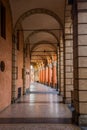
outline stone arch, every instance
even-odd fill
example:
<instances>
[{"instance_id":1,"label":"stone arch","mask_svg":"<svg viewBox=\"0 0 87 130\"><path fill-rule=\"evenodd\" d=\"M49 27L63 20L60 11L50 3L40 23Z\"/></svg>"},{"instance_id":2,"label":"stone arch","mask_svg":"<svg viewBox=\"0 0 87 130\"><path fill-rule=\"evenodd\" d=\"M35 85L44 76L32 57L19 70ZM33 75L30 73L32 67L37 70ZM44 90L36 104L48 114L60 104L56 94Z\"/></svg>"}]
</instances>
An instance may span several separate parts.
<instances>
[{"instance_id":1,"label":"stone arch","mask_svg":"<svg viewBox=\"0 0 87 130\"><path fill-rule=\"evenodd\" d=\"M40 41L36 43L36 45L32 48L32 51L31 51L31 57L32 57L32 53L33 53L33 51L37 46L41 44L46 44L46 45L50 45L50 47L52 47L54 51L55 50L55 54L57 50L56 50L56 47L48 41ZM42 54L42 56L39 56L39 52L37 52L38 54L35 54L38 55L39 57L41 57L42 60L43 61L43 59L45 59L45 62L47 61L47 57L49 57L51 59L52 58L52 55L51 52L50 53L46 51L45 54L46 54L46 56L44 54ZM43 53L44 53L44 52Z\"/></svg>"},{"instance_id":2,"label":"stone arch","mask_svg":"<svg viewBox=\"0 0 87 130\"><path fill-rule=\"evenodd\" d=\"M30 33L26 39L27 41L27 39L35 34L42 32L45 32L51 34L56 40L57 41L57 45L59 45L59 40L57 36L52 32L48 30L42 30L40 31L33 31L31 34ZM26 41L25 40L25 42L26 42Z\"/></svg>"},{"instance_id":3,"label":"stone arch","mask_svg":"<svg viewBox=\"0 0 87 130\"><path fill-rule=\"evenodd\" d=\"M52 44L54 43L51 43L48 41L43 40L45 41L40 41L35 44L31 49L31 54L33 50L39 45L43 44L47 44L51 46L51 47L55 49L56 52L56 47Z\"/></svg>"},{"instance_id":4,"label":"stone arch","mask_svg":"<svg viewBox=\"0 0 87 130\"><path fill-rule=\"evenodd\" d=\"M17 28L18 24L20 24L25 18L31 16L29 15L40 14L46 14L53 17L61 26L61 28L63 28L63 24L62 24L61 20L57 14L52 11L49 10L44 8L34 8L36 9L32 9L25 12L20 16L15 25L14 30Z\"/></svg>"}]
</instances>

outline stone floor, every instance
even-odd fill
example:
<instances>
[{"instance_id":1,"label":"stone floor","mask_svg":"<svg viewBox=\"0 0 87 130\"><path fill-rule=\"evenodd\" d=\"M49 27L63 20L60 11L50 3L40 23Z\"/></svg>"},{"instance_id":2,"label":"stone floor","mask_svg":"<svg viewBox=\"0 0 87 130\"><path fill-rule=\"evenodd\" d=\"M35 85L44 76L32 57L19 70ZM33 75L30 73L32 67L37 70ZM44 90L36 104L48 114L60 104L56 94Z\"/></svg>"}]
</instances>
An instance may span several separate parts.
<instances>
[{"instance_id":1,"label":"stone floor","mask_svg":"<svg viewBox=\"0 0 87 130\"><path fill-rule=\"evenodd\" d=\"M9 124L11 125L7 124L5 125L0 125L0 130L80 130L80 128L79 128L76 126L75 126L68 124L69 125L64 124L60 125L62 124L37 124L39 125L35 124L17 124L13 125Z\"/></svg>"},{"instance_id":2,"label":"stone floor","mask_svg":"<svg viewBox=\"0 0 87 130\"><path fill-rule=\"evenodd\" d=\"M16 103L11 105L6 109L0 113L0 130L81 130L76 126L72 125L72 114L67 105L62 103L62 97L58 95L58 94L56 90L44 85L36 83L32 83L30 87L29 93L22 97L18 100L17 99Z\"/></svg>"}]
</instances>

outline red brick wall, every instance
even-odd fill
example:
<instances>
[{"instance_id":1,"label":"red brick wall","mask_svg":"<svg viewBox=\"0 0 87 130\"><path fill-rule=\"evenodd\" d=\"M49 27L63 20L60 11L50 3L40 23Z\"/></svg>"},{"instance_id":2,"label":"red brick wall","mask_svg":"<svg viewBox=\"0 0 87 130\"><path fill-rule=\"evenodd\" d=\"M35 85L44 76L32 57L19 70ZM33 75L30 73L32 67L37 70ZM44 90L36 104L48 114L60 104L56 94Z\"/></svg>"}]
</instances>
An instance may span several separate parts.
<instances>
[{"instance_id":1,"label":"red brick wall","mask_svg":"<svg viewBox=\"0 0 87 130\"><path fill-rule=\"evenodd\" d=\"M4 61L5 63L5 71L3 72L0 71L0 111L7 107L11 102L11 82L12 68L11 70L12 66L12 34L11 36L12 32L12 29L11 24L12 26L11 20L12 22L11 17L11 16L9 8L7 5L8 1L7 4L5 0L1 0L6 8L6 40L4 39L0 36L0 61Z\"/></svg>"},{"instance_id":2,"label":"red brick wall","mask_svg":"<svg viewBox=\"0 0 87 130\"><path fill-rule=\"evenodd\" d=\"M23 62L23 48L24 44L23 33L21 30L19 33L19 51L17 51L17 60L18 74L17 84L16 91L16 96L18 96L18 88L21 87L21 94L23 94L23 81L22 76ZM29 71L30 67L30 62L29 57L29 48L28 47L30 46L28 46L26 51L28 51L28 52L25 53L27 53L26 60L26 66L25 64L26 68L26 86L25 84L27 90L28 87L29 89L30 81L30 74L29 76L30 69Z\"/></svg>"}]
</instances>

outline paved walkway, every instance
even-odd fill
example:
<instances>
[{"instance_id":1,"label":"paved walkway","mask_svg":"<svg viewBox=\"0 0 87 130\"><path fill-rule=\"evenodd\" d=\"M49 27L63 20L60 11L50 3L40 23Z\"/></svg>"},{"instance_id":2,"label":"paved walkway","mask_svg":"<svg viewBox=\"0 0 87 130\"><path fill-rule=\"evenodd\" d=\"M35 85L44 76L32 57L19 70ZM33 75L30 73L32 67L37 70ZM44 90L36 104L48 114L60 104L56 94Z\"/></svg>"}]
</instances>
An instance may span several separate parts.
<instances>
[{"instance_id":1,"label":"paved walkway","mask_svg":"<svg viewBox=\"0 0 87 130\"><path fill-rule=\"evenodd\" d=\"M16 103L11 105L6 109L0 113L0 130L32 130L47 130L51 129L54 130L78 130L80 129L71 124L71 120L72 116L71 112L68 108L67 105L62 103L62 97L58 95L56 90L44 85L37 83L32 83L30 87L30 92L24 96L19 99ZM6 125L7 124L9 125ZM16 124L18 125L15 125Z\"/></svg>"}]
</instances>

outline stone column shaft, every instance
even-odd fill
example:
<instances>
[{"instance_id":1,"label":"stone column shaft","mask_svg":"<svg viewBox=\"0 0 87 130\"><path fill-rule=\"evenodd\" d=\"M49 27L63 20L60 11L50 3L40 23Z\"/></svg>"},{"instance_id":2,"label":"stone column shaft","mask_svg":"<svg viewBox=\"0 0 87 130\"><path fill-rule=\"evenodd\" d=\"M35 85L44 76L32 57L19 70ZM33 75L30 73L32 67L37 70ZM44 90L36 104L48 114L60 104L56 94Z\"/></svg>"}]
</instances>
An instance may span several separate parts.
<instances>
[{"instance_id":1,"label":"stone column shaft","mask_svg":"<svg viewBox=\"0 0 87 130\"><path fill-rule=\"evenodd\" d=\"M63 40L61 41L60 39L60 43L59 54L59 86L61 95L64 96L64 45Z\"/></svg>"},{"instance_id":2,"label":"stone column shaft","mask_svg":"<svg viewBox=\"0 0 87 130\"><path fill-rule=\"evenodd\" d=\"M26 56L25 49L24 47L23 56L23 95L27 94L26 93Z\"/></svg>"},{"instance_id":3,"label":"stone column shaft","mask_svg":"<svg viewBox=\"0 0 87 130\"><path fill-rule=\"evenodd\" d=\"M17 54L16 49L16 47L15 36L13 41L12 48L12 94L11 99L12 103L14 103L17 97L16 94L16 81L17 75L17 71L16 68L17 70L16 62L17 58L16 60L17 55L16 52Z\"/></svg>"},{"instance_id":4,"label":"stone column shaft","mask_svg":"<svg viewBox=\"0 0 87 130\"><path fill-rule=\"evenodd\" d=\"M74 53L73 52L74 56L74 101L75 113L73 115L75 122L79 124L80 125L87 125L87 1L81 0L76 1L78 0L74 1L73 12L73 17L74 33L74 45L73 49Z\"/></svg>"},{"instance_id":5,"label":"stone column shaft","mask_svg":"<svg viewBox=\"0 0 87 130\"><path fill-rule=\"evenodd\" d=\"M56 88L57 82L57 74L56 76L57 71L56 62L53 62L53 67L52 72L53 84L53 88Z\"/></svg>"},{"instance_id":6,"label":"stone column shaft","mask_svg":"<svg viewBox=\"0 0 87 130\"><path fill-rule=\"evenodd\" d=\"M52 65L50 63L48 66L48 85L50 86L52 82Z\"/></svg>"},{"instance_id":7,"label":"stone column shaft","mask_svg":"<svg viewBox=\"0 0 87 130\"><path fill-rule=\"evenodd\" d=\"M69 26L72 24L72 20L71 15L72 5L68 5L66 2L65 17L65 30L64 45L64 61L65 59L64 64L64 75L65 73L64 78L64 103L70 103L71 101L71 92L73 89L73 35L72 26Z\"/></svg>"},{"instance_id":8,"label":"stone column shaft","mask_svg":"<svg viewBox=\"0 0 87 130\"><path fill-rule=\"evenodd\" d=\"M48 83L48 66L46 66L46 86Z\"/></svg>"}]
</instances>

